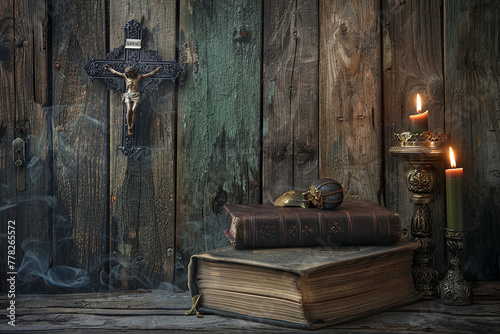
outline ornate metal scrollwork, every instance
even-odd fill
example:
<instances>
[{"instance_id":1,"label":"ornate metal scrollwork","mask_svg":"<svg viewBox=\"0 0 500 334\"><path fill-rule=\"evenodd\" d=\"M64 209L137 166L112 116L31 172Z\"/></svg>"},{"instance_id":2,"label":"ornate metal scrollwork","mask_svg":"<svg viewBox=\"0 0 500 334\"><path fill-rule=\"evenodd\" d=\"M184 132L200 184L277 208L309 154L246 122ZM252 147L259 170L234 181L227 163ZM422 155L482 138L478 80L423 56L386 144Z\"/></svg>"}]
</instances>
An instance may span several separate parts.
<instances>
[{"instance_id":1,"label":"ornate metal scrollwork","mask_svg":"<svg viewBox=\"0 0 500 334\"><path fill-rule=\"evenodd\" d=\"M399 141L403 143L403 145L410 142L419 142L423 143L427 141L428 142L433 142L438 141L442 142L446 140L448 136L442 133L435 133L428 131L418 134L412 133L408 131L407 132L397 133L393 133L393 141Z\"/></svg>"},{"instance_id":2,"label":"ornate metal scrollwork","mask_svg":"<svg viewBox=\"0 0 500 334\"><path fill-rule=\"evenodd\" d=\"M407 183L408 189L414 193L429 193L433 191L436 185L438 177L437 171L435 168L428 166L414 166L414 168L410 169L407 174Z\"/></svg>"},{"instance_id":3,"label":"ornate metal scrollwork","mask_svg":"<svg viewBox=\"0 0 500 334\"><path fill-rule=\"evenodd\" d=\"M416 211L413 215L411 225L412 235L422 238L427 236L431 234L430 221L430 216L429 211L427 205L416 205Z\"/></svg>"},{"instance_id":4,"label":"ornate metal scrollwork","mask_svg":"<svg viewBox=\"0 0 500 334\"><path fill-rule=\"evenodd\" d=\"M448 136L446 134L440 133L435 134L429 131L426 131L422 133L421 136L424 140L431 141L444 141L446 140Z\"/></svg>"},{"instance_id":5,"label":"ornate metal scrollwork","mask_svg":"<svg viewBox=\"0 0 500 334\"><path fill-rule=\"evenodd\" d=\"M464 278L462 272L460 271L458 254L464 249L465 245L464 243L465 235L464 231L456 231L445 229L445 234L447 247L452 256L450 261L451 267L447 272L437 287L442 302L447 305L453 305L457 306L468 305L472 304L472 287Z\"/></svg>"},{"instance_id":6,"label":"ornate metal scrollwork","mask_svg":"<svg viewBox=\"0 0 500 334\"><path fill-rule=\"evenodd\" d=\"M142 45L143 31L145 30L137 20L131 20L122 27L124 30L124 44L114 49L106 55L105 59L97 59L93 56L84 68L92 80L97 79L104 79L108 89L117 93L121 93L131 87L127 82L127 89L123 89L123 83L119 84L114 79L119 74L123 74L128 66L132 66L137 74L141 74L145 79L145 86L142 91L146 94L157 90L161 81L167 79L174 82L182 71L181 65L174 60L170 61L163 61L158 51L145 48ZM135 117L124 117L130 127L130 133L127 133L125 123L124 126L124 133L122 136L122 145L118 147L124 154L129 156L134 154L139 150L133 147L134 143L133 138L129 135L133 133ZM133 95L134 100L131 100L131 94L139 93L139 89L131 93L127 91L124 95L124 100L126 105L125 96L127 94L128 103L138 104L140 100L140 95ZM151 73L154 73L154 78L149 79ZM128 109L124 108L124 113L128 113ZM138 85L140 87L140 77Z\"/></svg>"},{"instance_id":7,"label":"ornate metal scrollwork","mask_svg":"<svg viewBox=\"0 0 500 334\"><path fill-rule=\"evenodd\" d=\"M126 38L135 39L140 39L142 34L143 29L140 23L134 19L125 24L125 25L121 28L125 30L126 34Z\"/></svg>"},{"instance_id":8,"label":"ornate metal scrollwork","mask_svg":"<svg viewBox=\"0 0 500 334\"><path fill-rule=\"evenodd\" d=\"M433 237L426 236L428 237L419 238L418 240L420 244L420 248L415 252L422 254L429 254L434 248L434 242L432 238Z\"/></svg>"},{"instance_id":9,"label":"ornate metal scrollwork","mask_svg":"<svg viewBox=\"0 0 500 334\"><path fill-rule=\"evenodd\" d=\"M412 240L420 242L420 248L414 254L412 271L416 289L421 292L427 298L433 298L436 293L436 287L439 281L439 273L433 266L433 259L434 241L432 237L432 228L428 204L434 201L433 193L438 181L438 173L433 164L440 162L446 151L443 146L446 136L442 134L435 134L428 131L421 134L413 134L409 132L397 133L393 136L394 143L389 152L412 165L407 174L407 188L411 192L410 201L416 205L411 222L411 232Z\"/></svg>"},{"instance_id":10,"label":"ornate metal scrollwork","mask_svg":"<svg viewBox=\"0 0 500 334\"><path fill-rule=\"evenodd\" d=\"M134 139L133 135L126 135L125 138L125 142L123 146L119 146L118 149L122 151L124 155L129 156L131 156L138 152L141 149L134 146Z\"/></svg>"},{"instance_id":11,"label":"ornate metal scrollwork","mask_svg":"<svg viewBox=\"0 0 500 334\"><path fill-rule=\"evenodd\" d=\"M413 266L412 271L413 276L415 285L418 290L428 294L435 294L436 284L439 280L439 275L438 271L428 265L428 263L418 264Z\"/></svg>"}]
</instances>

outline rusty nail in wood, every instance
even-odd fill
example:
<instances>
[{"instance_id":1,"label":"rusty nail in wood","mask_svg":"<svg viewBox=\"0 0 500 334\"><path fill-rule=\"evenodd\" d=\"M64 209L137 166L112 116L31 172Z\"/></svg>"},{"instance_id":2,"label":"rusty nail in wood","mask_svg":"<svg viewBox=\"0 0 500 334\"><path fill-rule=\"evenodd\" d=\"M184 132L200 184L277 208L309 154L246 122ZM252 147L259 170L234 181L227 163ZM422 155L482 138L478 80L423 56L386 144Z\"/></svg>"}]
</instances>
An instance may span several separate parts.
<instances>
[{"instance_id":1,"label":"rusty nail in wood","mask_svg":"<svg viewBox=\"0 0 500 334\"><path fill-rule=\"evenodd\" d=\"M60 64L57 60L54 64L54 67L57 69L59 69L61 65Z\"/></svg>"}]
</instances>

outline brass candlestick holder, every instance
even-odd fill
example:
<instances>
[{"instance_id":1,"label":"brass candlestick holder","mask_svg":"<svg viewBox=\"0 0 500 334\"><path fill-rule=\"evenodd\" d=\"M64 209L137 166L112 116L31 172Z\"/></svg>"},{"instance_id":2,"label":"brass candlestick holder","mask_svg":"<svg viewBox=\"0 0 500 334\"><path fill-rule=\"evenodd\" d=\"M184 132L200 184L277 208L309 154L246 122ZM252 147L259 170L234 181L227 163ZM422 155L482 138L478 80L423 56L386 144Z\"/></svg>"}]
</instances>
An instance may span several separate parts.
<instances>
[{"instance_id":1,"label":"brass candlestick holder","mask_svg":"<svg viewBox=\"0 0 500 334\"><path fill-rule=\"evenodd\" d=\"M450 261L451 267L440 282L438 286L438 293L443 303L447 305L452 305L456 306L472 304L472 289L470 283L466 282L459 268L459 261L458 254L464 249L465 231L458 231L447 229L445 229L446 244L448 249L452 255L452 257Z\"/></svg>"},{"instance_id":2,"label":"brass candlestick holder","mask_svg":"<svg viewBox=\"0 0 500 334\"><path fill-rule=\"evenodd\" d=\"M407 173L407 187L411 193L410 200L415 206L411 222L411 234L414 240L420 242L420 248L415 251L412 270L415 287L426 299L434 298L439 280L439 273L433 266L433 256L434 242L432 236L432 229L428 205L434 201L433 192L438 181L438 172L434 165L441 162L446 152L445 146L446 134L437 134L427 131L421 134L413 134L406 132L399 134L394 134L393 145L388 151L393 155L412 165Z\"/></svg>"}]
</instances>

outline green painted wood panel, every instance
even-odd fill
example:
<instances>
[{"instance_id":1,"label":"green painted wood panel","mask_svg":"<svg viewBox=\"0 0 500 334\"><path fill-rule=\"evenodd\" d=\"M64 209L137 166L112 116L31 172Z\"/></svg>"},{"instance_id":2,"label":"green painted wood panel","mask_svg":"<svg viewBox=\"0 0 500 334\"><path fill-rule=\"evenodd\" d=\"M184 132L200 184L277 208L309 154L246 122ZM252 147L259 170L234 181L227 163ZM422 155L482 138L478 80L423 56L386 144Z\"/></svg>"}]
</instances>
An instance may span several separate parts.
<instances>
[{"instance_id":1,"label":"green painted wood panel","mask_svg":"<svg viewBox=\"0 0 500 334\"><path fill-rule=\"evenodd\" d=\"M318 75L319 52L317 0L293 1L264 1L263 82L262 90L263 136L262 198L264 203L272 203L278 196L291 189L307 190L319 176L318 155L319 126L318 119Z\"/></svg>"},{"instance_id":2,"label":"green painted wood panel","mask_svg":"<svg viewBox=\"0 0 500 334\"><path fill-rule=\"evenodd\" d=\"M319 11L320 19L320 105L319 115L320 153L320 177L328 177L338 180L343 186L345 199L362 199L378 203L381 199L382 185L381 181L382 167L382 116L381 103L380 44L381 36L378 24L379 5L375 2L355 1L320 1Z\"/></svg>"},{"instance_id":3,"label":"green painted wood panel","mask_svg":"<svg viewBox=\"0 0 500 334\"><path fill-rule=\"evenodd\" d=\"M228 226L221 217L223 203L258 203L260 199L260 120L261 116L260 105L262 3L256 0L234 1L181 1L180 6L179 40L181 47L189 42L197 42L197 50L191 49L190 55L197 54L198 61L188 57L192 63L185 63L184 83L179 90L178 144L177 157L177 234L178 262L176 266L176 282L180 285L185 284L187 279L187 266L190 255L208 249L229 244L223 233Z\"/></svg>"},{"instance_id":4,"label":"green painted wood panel","mask_svg":"<svg viewBox=\"0 0 500 334\"><path fill-rule=\"evenodd\" d=\"M102 86L91 81L85 71L84 66L93 55L101 55L106 49L106 34L105 19L106 1L85 2L60 0L53 3L52 27L52 51L53 63L52 90L53 176L55 201L53 215L53 283L71 291L100 289L100 275L109 253L108 225L109 197L109 117L106 105L107 92Z\"/></svg>"},{"instance_id":5,"label":"green painted wood panel","mask_svg":"<svg viewBox=\"0 0 500 334\"><path fill-rule=\"evenodd\" d=\"M144 289L172 288L174 273L175 227L175 122L176 112L174 108L175 94L175 84L169 81L163 81L156 92L142 95L140 105L137 111L136 130L137 145L141 147L141 153L129 158L116 148L121 145L123 120L123 103L120 94L110 94L110 122L111 126L110 157L111 252L112 256L109 283L111 289ZM123 45L124 41L123 26L132 19L138 20L145 29L143 36L143 47L159 51L159 55L165 60L174 59L176 54L176 1L110 1L110 50ZM147 82L143 82L143 89Z\"/></svg>"},{"instance_id":6,"label":"green painted wood panel","mask_svg":"<svg viewBox=\"0 0 500 334\"><path fill-rule=\"evenodd\" d=\"M467 232L466 254L461 264L467 280L497 280L500 272L500 224L498 218L500 214L500 157L499 153L500 133L500 102L499 98L500 84L499 74L500 56L500 3L494 1L479 0L475 1L445 1L445 67L446 81L445 92L446 96L445 123L446 132L450 133L458 167L464 168L464 222Z\"/></svg>"},{"instance_id":7,"label":"green painted wood panel","mask_svg":"<svg viewBox=\"0 0 500 334\"><path fill-rule=\"evenodd\" d=\"M393 134L409 130L409 116L416 113L416 93L420 94L422 101L422 110L429 110L429 130L435 133L444 132L444 91L442 43L443 44L441 3L437 1L404 1L383 1L383 10L380 17L383 34L383 93L385 145L384 152L385 158L385 194L386 206L396 211L401 215L403 228L410 230L411 220L415 204L409 202L410 192L407 187L406 174L410 165L389 154L388 151L392 143ZM444 176L443 165L437 166L440 175L439 184L434 191L435 201L429 205L431 226L435 243L434 254L434 267L440 271L444 264L443 230L444 226Z\"/></svg>"}]
</instances>

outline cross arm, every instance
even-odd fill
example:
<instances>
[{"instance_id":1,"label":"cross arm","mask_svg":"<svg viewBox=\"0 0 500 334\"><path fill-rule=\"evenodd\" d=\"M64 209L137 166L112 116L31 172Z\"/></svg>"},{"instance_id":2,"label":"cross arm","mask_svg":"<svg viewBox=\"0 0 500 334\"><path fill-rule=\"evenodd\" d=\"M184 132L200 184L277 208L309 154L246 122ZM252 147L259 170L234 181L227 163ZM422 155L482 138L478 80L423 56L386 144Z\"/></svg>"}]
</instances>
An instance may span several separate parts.
<instances>
[{"instance_id":1,"label":"cross arm","mask_svg":"<svg viewBox=\"0 0 500 334\"><path fill-rule=\"evenodd\" d=\"M117 74L121 76L126 66L131 64L123 60L97 59L93 56L92 58L85 67L85 69L92 80L97 79L104 79L116 77ZM143 76L158 68L155 78L160 79L168 79L174 82L182 70L182 66L174 59L171 61L152 61L140 62L135 65L137 72ZM105 64L109 64L110 68L109 71L105 69Z\"/></svg>"},{"instance_id":2,"label":"cross arm","mask_svg":"<svg viewBox=\"0 0 500 334\"><path fill-rule=\"evenodd\" d=\"M147 78L152 76L160 71L161 67L158 67L154 69L154 70L142 75L142 78Z\"/></svg>"},{"instance_id":3,"label":"cross arm","mask_svg":"<svg viewBox=\"0 0 500 334\"><path fill-rule=\"evenodd\" d=\"M86 73L90 76L92 80L97 79L102 79L113 78L117 75L123 76L121 72L116 71L113 67L123 71L126 65L123 60L96 59L92 57L85 67ZM104 67L109 64L109 71Z\"/></svg>"},{"instance_id":4,"label":"cross arm","mask_svg":"<svg viewBox=\"0 0 500 334\"><path fill-rule=\"evenodd\" d=\"M114 74L125 78L126 77L124 73L119 72L115 70L110 66L108 65L110 64L106 64L105 66L104 64L104 69L108 71L109 71Z\"/></svg>"}]
</instances>

